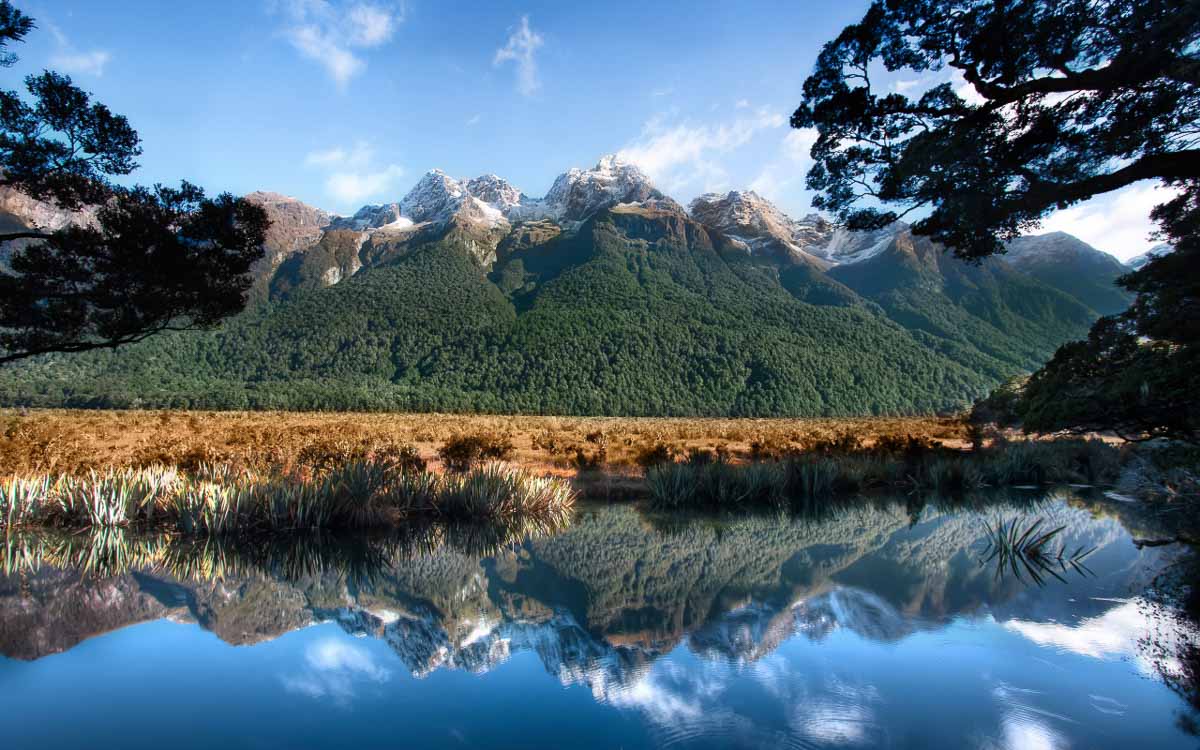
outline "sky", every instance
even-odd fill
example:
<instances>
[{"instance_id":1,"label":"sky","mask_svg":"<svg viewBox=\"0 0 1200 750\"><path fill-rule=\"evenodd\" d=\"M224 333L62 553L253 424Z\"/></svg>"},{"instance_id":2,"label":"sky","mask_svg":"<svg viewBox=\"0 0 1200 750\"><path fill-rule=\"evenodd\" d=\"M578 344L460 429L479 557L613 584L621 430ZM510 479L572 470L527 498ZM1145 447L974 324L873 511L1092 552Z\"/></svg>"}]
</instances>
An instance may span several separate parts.
<instances>
[{"instance_id":1,"label":"sky","mask_svg":"<svg viewBox=\"0 0 1200 750\"><path fill-rule=\"evenodd\" d=\"M1 74L11 89L21 76L47 68L66 73L111 109L128 117L144 141L136 182L176 183L184 178L214 192L276 191L338 213L351 213L366 203L398 201L427 170L437 167L458 178L497 173L531 196L541 196L568 167L588 167L611 152L640 165L663 191L685 204L702 192L753 189L795 217L811 213L811 194L803 184L814 134L787 127L820 46L862 15L868 0L819 0L784 2L678 0L582 2L445 2L441 0L178 0L14 0L40 27L14 50L22 59ZM1067 231L1124 260L1153 246L1148 210L1162 199L1162 191L1147 182L1057 213L1042 229ZM917 90L931 80L897 73L882 82L900 91Z\"/></svg>"}]
</instances>

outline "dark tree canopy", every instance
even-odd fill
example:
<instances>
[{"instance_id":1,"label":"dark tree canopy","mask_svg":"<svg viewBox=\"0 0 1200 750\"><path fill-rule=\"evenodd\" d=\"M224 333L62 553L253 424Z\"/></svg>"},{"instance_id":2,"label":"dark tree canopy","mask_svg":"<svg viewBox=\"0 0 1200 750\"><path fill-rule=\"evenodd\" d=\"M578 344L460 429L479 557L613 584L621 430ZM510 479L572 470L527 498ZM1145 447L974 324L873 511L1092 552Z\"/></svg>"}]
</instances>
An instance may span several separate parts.
<instances>
[{"instance_id":1,"label":"dark tree canopy","mask_svg":"<svg viewBox=\"0 0 1200 750\"><path fill-rule=\"evenodd\" d=\"M913 229L945 244L963 257L978 258L1000 251L1003 242L1033 228L1049 212L1144 179L1175 183L1200 178L1200 3L1193 0L876 0L860 23L850 26L823 48L791 125L815 128L819 131L807 184L819 193L814 205L834 212L852 228L879 228L913 211L928 212ZM979 96L964 100L952 82L942 82L914 98L875 85L884 70L919 74L956 73Z\"/></svg>"},{"instance_id":2,"label":"dark tree canopy","mask_svg":"<svg viewBox=\"0 0 1200 750\"><path fill-rule=\"evenodd\" d=\"M0 274L0 362L48 352L71 352L135 342L163 330L209 326L243 307L250 282L247 271L260 254L267 221L261 208L227 194L207 200L202 190L185 182L179 190L160 186L127 190L98 209L95 225L71 226L11 257L12 272Z\"/></svg>"},{"instance_id":3,"label":"dark tree canopy","mask_svg":"<svg viewBox=\"0 0 1200 750\"><path fill-rule=\"evenodd\" d=\"M46 70L40 75L26 77L26 86L34 102L27 105L15 91L0 91L0 167L3 171L0 183L40 200L50 200L68 211L103 202L114 192L108 176L129 174L137 168L135 159L141 152L138 135L124 117L112 113L104 105L91 102L89 95L73 85L71 78Z\"/></svg>"},{"instance_id":4,"label":"dark tree canopy","mask_svg":"<svg viewBox=\"0 0 1200 750\"><path fill-rule=\"evenodd\" d=\"M1019 408L1027 430L1038 432L1112 430L1130 439L1164 437L1200 443L1200 319L1200 190L1193 186L1154 212L1175 250L1121 279L1122 285L1139 295L1126 313L1097 321L1086 341L1064 345L1049 363L1029 379Z\"/></svg>"},{"instance_id":5,"label":"dark tree canopy","mask_svg":"<svg viewBox=\"0 0 1200 750\"><path fill-rule=\"evenodd\" d=\"M1118 281L1138 296L1128 312L1098 321L1086 341L1067 344L1026 385L1017 408L1027 431L1114 431L1133 439L1168 437L1195 441L1200 435L1200 187L1200 2L1189 0L875 0L864 17L823 48L791 125L818 128L808 185L819 192L814 205L834 212L852 228L879 228L913 211L925 215L912 227L972 260L1003 251L1003 242L1032 229L1052 211L1142 180L1156 180L1175 189L1177 197L1154 210L1154 217L1173 250ZM873 85L883 72L909 71L941 81L914 98Z\"/></svg>"},{"instance_id":6,"label":"dark tree canopy","mask_svg":"<svg viewBox=\"0 0 1200 750\"><path fill-rule=\"evenodd\" d=\"M123 116L117 115L75 86L69 77L48 71L25 78L28 96L0 89L0 185L66 210L80 212L76 224L51 233L37 228L0 234L0 242L23 241L0 268L0 363L49 352L72 352L127 344L163 330L210 326L243 308L249 287L248 270L261 253L268 222L263 208L226 194L208 200L201 189L184 181L179 189L160 186L131 188L114 184L111 178L131 174L141 150L137 133ZM34 27L34 22L5 0L0 0L0 67L10 67L16 59L6 45L22 40Z\"/></svg>"}]
</instances>

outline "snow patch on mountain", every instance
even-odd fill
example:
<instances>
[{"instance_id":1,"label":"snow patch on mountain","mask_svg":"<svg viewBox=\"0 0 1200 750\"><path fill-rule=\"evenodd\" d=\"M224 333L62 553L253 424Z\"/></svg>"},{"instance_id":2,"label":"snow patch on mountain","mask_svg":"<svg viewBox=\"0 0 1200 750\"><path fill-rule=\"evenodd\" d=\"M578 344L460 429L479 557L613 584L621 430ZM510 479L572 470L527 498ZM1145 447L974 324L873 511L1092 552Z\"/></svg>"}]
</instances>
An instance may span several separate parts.
<instances>
[{"instance_id":1,"label":"snow patch on mountain","mask_svg":"<svg viewBox=\"0 0 1200 750\"><path fill-rule=\"evenodd\" d=\"M1132 258L1125 263L1128 267L1134 270L1139 270L1152 260L1171 253L1174 249L1170 244L1164 243L1152 248L1145 253L1139 255Z\"/></svg>"}]
</instances>

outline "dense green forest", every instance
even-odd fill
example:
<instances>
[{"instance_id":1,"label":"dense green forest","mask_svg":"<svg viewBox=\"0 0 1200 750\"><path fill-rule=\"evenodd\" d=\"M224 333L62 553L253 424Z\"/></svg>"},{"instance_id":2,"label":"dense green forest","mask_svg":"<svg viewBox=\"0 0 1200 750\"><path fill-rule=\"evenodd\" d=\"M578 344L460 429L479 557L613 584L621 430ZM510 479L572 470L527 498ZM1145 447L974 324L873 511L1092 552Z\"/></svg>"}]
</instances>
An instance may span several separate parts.
<instances>
[{"instance_id":1,"label":"dense green forest","mask_svg":"<svg viewBox=\"0 0 1200 750\"><path fill-rule=\"evenodd\" d=\"M330 287L298 283L277 300L256 305L212 331L164 334L122 350L38 359L0 371L0 403L12 406L243 408L478 411L567 414L796 416L923 413L958 408L1005 377L1040 364L1064 341L1082 335L1096 314L1073 298L997 262L978 266L951 259L929 243L901 232L886 253L830 273L758 263L720 234L678 213L625 208L598 213L577 231L506 252L489 272L458 242L433 240ZM300 282L308 275L297 257L284 272Z\"/></svg>"}]
</instances>

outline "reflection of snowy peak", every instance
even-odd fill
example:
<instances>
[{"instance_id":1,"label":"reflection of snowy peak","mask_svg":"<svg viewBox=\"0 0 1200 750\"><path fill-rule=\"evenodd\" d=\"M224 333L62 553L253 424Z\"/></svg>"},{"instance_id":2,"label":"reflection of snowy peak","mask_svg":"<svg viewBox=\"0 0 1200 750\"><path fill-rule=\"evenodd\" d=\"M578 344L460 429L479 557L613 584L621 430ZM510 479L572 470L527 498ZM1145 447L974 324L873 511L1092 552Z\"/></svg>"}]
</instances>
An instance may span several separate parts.
<instances>
[{"instance_id":1,"label":"reflection of snowy peak","mask_svg":"<svg viewBox=\"0 0 1200 750\"><path fill-rule=\"evenodd\" d=\"M860 589L840 588L823 595L799 602L792 607L796 630L818 640L834 630L844 628L864 638L877 642L895 642L918 628L919 622L904 616L890 604L875 594Z\"/></svg>"},{"instance_id":2,"label":"reflection of snowy peak","mask_svg":"<svg viewBox=\"0 0 1200 750\"><path fill-rule=\"evenodd\" d=\"M495 621L484 615L458 622L448 622L431 609L400 613L374 613L355 608L337 610L334 618L348 633L383 638L415 677L425 677L442 668L485 673L505 662L516 652L529 651L536 653L547 671L565 685L585 684L601 700L612 690L627 685L656 654L647 654L638 649L613 645L592 635L569 614L558 612L545 621L513 620Z\"/></svg>"}]
</instances>

